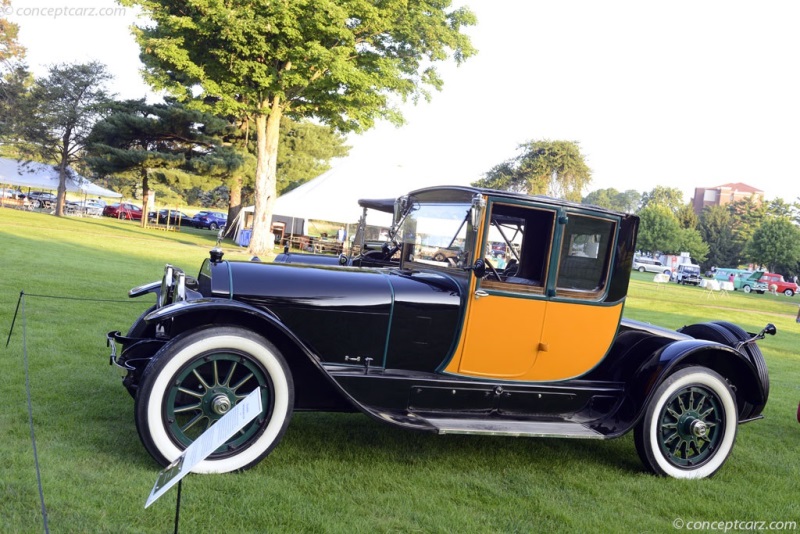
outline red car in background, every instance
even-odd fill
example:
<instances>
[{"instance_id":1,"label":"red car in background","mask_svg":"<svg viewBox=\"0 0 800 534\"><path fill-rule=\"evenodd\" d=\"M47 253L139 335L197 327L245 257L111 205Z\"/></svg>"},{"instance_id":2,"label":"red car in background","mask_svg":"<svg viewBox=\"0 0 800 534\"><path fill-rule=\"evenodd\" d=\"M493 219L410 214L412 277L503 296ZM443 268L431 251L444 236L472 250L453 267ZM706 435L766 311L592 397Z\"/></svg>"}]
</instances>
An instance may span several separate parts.
<instances>
[{"instance_id":1,"label":"red car in background","mask_svg":"<svg viewBox=\"0 0 800 534\"><path fill-rule=\"evenodd\" d=\"M138 206L128 203L117 203L106 206L103 210L103 216L114 217L121 219L138 220L142 220L142 209Z\"/></svg>"},{"instance_id":2,"label":"red car in background","mask_svg":"<svg viewBox=\"0 0 800 534\"><path fill-rule=\"evenodd\" d=\"M772 286L774 285L777 292L782 293L790 297L797 293L798 289L798 284L788 281L786 281L782 275L775 273L764 273L764 274L759 281L767 284L769 291L772 291Z\"/></svg>"}]
</instances>

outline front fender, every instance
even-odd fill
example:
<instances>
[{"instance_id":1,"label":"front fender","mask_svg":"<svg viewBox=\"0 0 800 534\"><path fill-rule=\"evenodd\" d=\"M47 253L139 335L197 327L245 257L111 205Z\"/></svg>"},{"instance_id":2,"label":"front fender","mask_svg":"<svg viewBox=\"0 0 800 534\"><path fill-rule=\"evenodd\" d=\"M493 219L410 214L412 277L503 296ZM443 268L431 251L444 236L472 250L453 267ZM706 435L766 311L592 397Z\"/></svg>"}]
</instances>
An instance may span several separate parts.
<instances>
[{"instance_id":1,"label":"front fender","mask_svg":"<svg viewBox=\"0 0 800 534\"><path fill-rule=\"evenodd\" d=\"M144 318L145 322L163 325L169 337L173 338L185 332L208 326L233 325L247 328L266 338L277 347L289 365L295 385L295 409L349 411L360 410L374 417L373 410L358 401L344 389L327 371L322 363L322 359L276 316L270 312L238 301L218 298L206 298L197 300L176 302L153 311Z\"/></svg>"}]
</instances>

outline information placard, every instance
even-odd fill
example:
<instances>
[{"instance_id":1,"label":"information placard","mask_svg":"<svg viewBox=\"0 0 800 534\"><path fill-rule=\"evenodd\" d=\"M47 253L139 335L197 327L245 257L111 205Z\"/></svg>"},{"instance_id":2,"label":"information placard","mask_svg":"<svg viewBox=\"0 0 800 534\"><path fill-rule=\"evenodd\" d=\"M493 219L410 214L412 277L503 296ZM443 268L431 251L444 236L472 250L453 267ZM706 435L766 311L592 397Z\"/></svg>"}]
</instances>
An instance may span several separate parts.
<instances>
[{"instance_id":1,"label":"information placard","mask_svg":"<svg viewBox=\"0 0 800 534\"><path fill-rule=\"evenodd\" d=\"M159 474L150 495L145 503L146 508L177 483L197 465L221 446L236 433L260 414L262 410L261 391L258 387L206 431L185 450L183 454L163 470Z\"/></svg>"}]
</instances>

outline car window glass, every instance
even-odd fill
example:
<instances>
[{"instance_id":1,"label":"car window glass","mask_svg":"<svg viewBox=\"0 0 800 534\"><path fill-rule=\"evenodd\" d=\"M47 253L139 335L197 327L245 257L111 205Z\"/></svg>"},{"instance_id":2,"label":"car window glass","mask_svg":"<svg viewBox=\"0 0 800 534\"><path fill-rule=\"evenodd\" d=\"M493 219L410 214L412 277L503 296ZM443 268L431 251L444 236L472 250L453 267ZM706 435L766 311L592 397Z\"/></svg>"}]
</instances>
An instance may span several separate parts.
<instances>
[{"instance_id":1,"label":"car window glass","mask_svg":"<svg viewBox=\"0 0 800 534\"><path fill-rule=\"evenodd\" d=\"M570 214L562 238L557 281L557 293L562 290L591 292L592 296L602 291L606 283L612 248L615 225L613 221L606 220L574 214Z\"/></svg>"},{"instance_id":2,"label":"car window glass","mask_svg":"<svg viewBox=\"0 0 800 534\"><path fill-rule=\"evenodd\" d=\"M501 289L505 291L535 293L543 293L547 278L552 248L553 233L557 212L553 210L532 208L495 202L492 203L485 243L484 259L494 267L497 274L489 272L481 283L481 287Z\"/></svg>"},{"instance_id":3,"label":"car window glass","mask_svg":"<svg viewBox=\"0 0 800 534\"><path fill-rule=\"evenodd\" d=\"M470 204L427 202L416 204L406 218L402 227L402 240L407 261L419 262L453 269L466 267L471 264L471 258L466 246L469 223Z\"/></svg>"}]
</instances>

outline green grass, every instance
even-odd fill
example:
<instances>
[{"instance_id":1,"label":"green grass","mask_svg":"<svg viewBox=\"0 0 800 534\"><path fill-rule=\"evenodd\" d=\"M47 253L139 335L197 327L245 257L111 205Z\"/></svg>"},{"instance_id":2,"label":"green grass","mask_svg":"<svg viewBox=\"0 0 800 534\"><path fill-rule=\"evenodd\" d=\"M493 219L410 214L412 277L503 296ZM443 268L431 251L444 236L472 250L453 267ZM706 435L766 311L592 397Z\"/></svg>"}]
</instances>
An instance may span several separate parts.
<instances>
[{"instance_id":1,"label":"green grass","mask_svg":"<svg viewBox=\"0 0 800 534\"><path fill-rule=\"evenodd\" d=\"M773 321L779 334L760 343L771 371L772 391L762 420L741 426L730 460L712 480L680 481L646 475L637 457L631 435L608 441L427 435L384 426L357 414L296 413L282 443L259 466L240 474L189 476L182 487L181 531L190 532L674 532L673 521L800 520L797 503L800 463L797 459L800 428L794 417L800 396L799 324L795 323L800 297L734 294L709 299L701 288L670 285L657 289L650 275L633 274L626 316L671 328L715 318L734 321L752 332ZM143 230L133 223L106 219L64 219L0 208L0 243L4 259L0 279L0 332L5 341L20 291L25 290L25 327L37 447L50 529L54 532L171 532L175 510L175 488L146 510L143 505L160 470L139 442L133 419L133 403L108 360L105 332L127 327L150 302L126 299L130 287L159 279L165 262L196 270L214 243L214 233L189 229L178 232ZM42 532L43 528L28 421L23 353L23 325L19 317L9 348L1 349L0 400L0 532ZM247 258L244 250L229 243L225 247L227 258ZM107 300L103 302L50 299L33 295L54 295Z\"/></svg>"}]
</instances>

